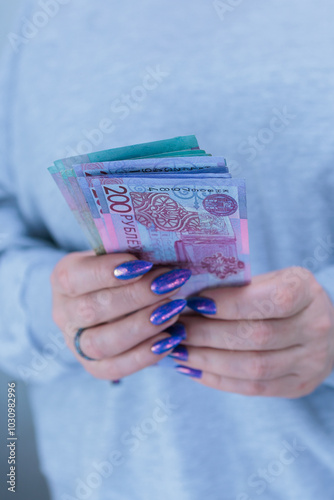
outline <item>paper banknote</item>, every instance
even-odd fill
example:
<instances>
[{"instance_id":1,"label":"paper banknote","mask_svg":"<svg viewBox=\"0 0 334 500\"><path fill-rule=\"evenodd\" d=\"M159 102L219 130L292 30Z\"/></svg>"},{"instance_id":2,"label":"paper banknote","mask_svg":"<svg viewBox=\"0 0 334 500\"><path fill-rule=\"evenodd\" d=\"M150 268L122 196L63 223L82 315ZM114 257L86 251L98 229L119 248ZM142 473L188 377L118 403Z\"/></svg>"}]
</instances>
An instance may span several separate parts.
<instances>
[{"instance_id":1,"label":"paper banknote","mask_svg":"<svg viewBox=\"0 0 334 500\"><path fill-rule=\"evenodd\" d=\"M177 178L170 176L162 178L156 176L124 177L92 177L85 180L90 188L96 192L95 206L105 224L105 234L108 238L109 252L131 252L141 259L150 261L157 265L187 268L192 270L192 279L182 287L182 294L186 296L204 288L225 285L241 285L250 282L248 230L244 181L211 174L207 177L183 175Z\"/></svg>"},{"instance_id":2,"label":"paper banknote","mask_svg":"<svg viewBox=\"0 0 334 500\"><path fill-rule=\"evenodd\" d=\"M249 251L245 185L243 179L232 179L224 158L211 156L200 150L194 136L165 141L104 152L58 161L55 167L49 169L78 221L85 230L96 253L131 252L139 258L153 262L157 266L179 267L192 269L192 277L180 290L180 295L187 296L207 287L243 285L250 281Z\"/></svg>"}]
</instances>

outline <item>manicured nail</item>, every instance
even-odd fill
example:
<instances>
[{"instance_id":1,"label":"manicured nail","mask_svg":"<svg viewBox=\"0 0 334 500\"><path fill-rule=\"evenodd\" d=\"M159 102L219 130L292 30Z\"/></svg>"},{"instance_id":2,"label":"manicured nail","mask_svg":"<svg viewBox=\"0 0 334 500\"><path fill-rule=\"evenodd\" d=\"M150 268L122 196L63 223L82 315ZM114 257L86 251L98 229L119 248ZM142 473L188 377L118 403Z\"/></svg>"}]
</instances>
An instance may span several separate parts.
<instances>
[{"instance_id":1,"label":"manicured nail","mask_svg":"<svg viewBox=\"0 0 334 500\"><path fill-rule=\"evenodd\" d=\"M192 274L191 270L185 269L175 269L159 276L152 282L151 287L152 292L159 294L163 294L174 290L180 287L186 283Z\"/></svg>"},{"instance_id":2,"label":"manicured nail","mask_svg":"<svg viewBox=\"0 0 334 500\"><path fill-rule=\"evenodd\" d=\"M121 379L117 379L119 380L114 380L110 381L112 385L117 385L121 384Z\"/></svg>"},{"instance_id":3,"label":"manicured nail","mask_svg":"<svg viewBox=\"0 0 334 500\"><path fill-rule=\"evenodd\" d=\"M129 261L122 264L115 268L114 272L114 276L118 279L123 280L127 280L135 278L139 276L143 275L152 269L153 263L145 261L133 260L134 261Z\"/></svg>"},{"instance_id":4,"label":"manicured nail","mask_svg":"<svg viewBox=\"0 0 334 500\"><path fill-rule=\"evenodd\" d=\"M180 322L176 322L165 330L167 332L171 334L169 335L175 336L179 336L183 338L181 339L186 339L187 334L186 333L186 329L184 325Z\"/></svg>"},{"instance_id":5,"label":"manicured nail","mask_svg":"<svg viewBox=\"0 0 334 500\"><path fill-rule=\"evenodd\" d=\"M211 315L213 315L217 313L217 308L215 302L211 299L203 297L194 297L187 299L187 306L193 310L200 313Z\"/></svg>"},{"instance_id":6,"label":"manicured nail","mask_svg":"<svg viewBox=\"0 0 334 500\"><path fill-rule=\"evenodd\" d=\"M182 361L188 361L188 357L189 357L188 351L186 347L182 345L177 345L173 350L168 356L174 359Z\"/></svg>"},{"instance_id":7,"label":"manicured nail","mask_svg":"<svg viewBox=\"0 0 334 500\"><path fill-rule=\"evenodd\" d=\"M155 354L159 355L173 348L179 344L183 340L183 336L171 336L157 342L151 347L151 351Z\"/></svg>"},{"instance_id":8,"label":"manicured nail","mask_svg":"<svg viewBox=\"0 0 334 500\"><path fill-rule=\"evenodd\" d=\"M177 322L165 330L172 336L161 340L155 343L151 348L152 352L156 354L161 354L171 349L177 345L186 338L186 331L185 327L182 323Z\"/></svg>"},{"instance_id":9,"label":"manicured nail","mask_svg":"<svg viewBox=\"0 0 334 500\"><path fill-rule=\"evenodd\" d=\"M159 325L167 321L174 316L180 313L184 309L187 304L187 301L183 299L179 299L177 300L171 301L162 305L155 310L150 317L150 321L155 325Z\"/></svg>"},{"instance_id":10,"label":"manicured nail","mask_svg":"<svg viewBox=\"0 0 334 500\"><path fill-rule=\"evenodd\" d=\"M184 375L195 378L201 378L202 376L202 371L181 365L177 365L175 368L178 372Z\"/></svg>"}]
</instances>

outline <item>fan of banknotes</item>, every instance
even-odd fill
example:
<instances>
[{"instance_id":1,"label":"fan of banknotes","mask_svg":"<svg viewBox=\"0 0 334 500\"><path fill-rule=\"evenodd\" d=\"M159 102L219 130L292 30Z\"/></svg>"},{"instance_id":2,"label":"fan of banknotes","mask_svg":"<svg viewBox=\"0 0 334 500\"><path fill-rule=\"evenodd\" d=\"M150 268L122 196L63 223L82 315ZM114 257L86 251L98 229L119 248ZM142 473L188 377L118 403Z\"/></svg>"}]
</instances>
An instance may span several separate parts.
<instances>
[{"instance_id":1,"label":"fan of banknotes","mask_svg":"<svg viewBox=\"0 0 334 500\"><path fill-rule=\"evenodd\" d=\"M195 135L171 139L102 151L58 160L49 170L73 213L86 235L97 255L119 252L128 252L143 260L151 261L157 266L168 266L174 268L190 268L193 277L181 288L184 297L209 287L243 285L250 281L249 251L245 180L232 178L224 158L219 156L212 156L200 149Z\"/></svg>"}]
</instances>

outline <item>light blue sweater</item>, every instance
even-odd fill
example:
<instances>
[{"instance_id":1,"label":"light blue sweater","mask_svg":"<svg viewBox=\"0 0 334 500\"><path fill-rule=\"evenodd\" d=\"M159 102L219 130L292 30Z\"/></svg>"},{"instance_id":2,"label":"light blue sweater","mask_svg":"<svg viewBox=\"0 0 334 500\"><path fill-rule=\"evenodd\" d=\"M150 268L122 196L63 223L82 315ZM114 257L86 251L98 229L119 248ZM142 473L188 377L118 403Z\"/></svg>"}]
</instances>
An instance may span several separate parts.
<instances>
[{"instance_id":1,"label":"light blue sweater","mask_svg":"<svg viewBox=\"0 0 334 500\"><path fill-rule=\"evenodd\" d=\"M334 141L334 70L333 0L210 1L116 0L26 1L26 10L9 42L1 86L0 133L1 157L0 210L0 365L15 377L28 380L36 425L41 467L50 484L54 500L255 500L334 500L334 375L330 377L310 395L296 400L240 396L206 388L164 366L150 367L113 386L88 374L64 345L61 333L52 321L49 277L56 262L67 252L89 248L86 241L46 168L56 159L66 155L195 133L202 147L213 154L226 156L234 177L246 177L253 275L297 264L310 268L334 300Z\"/></svg>"}]
</instances>

